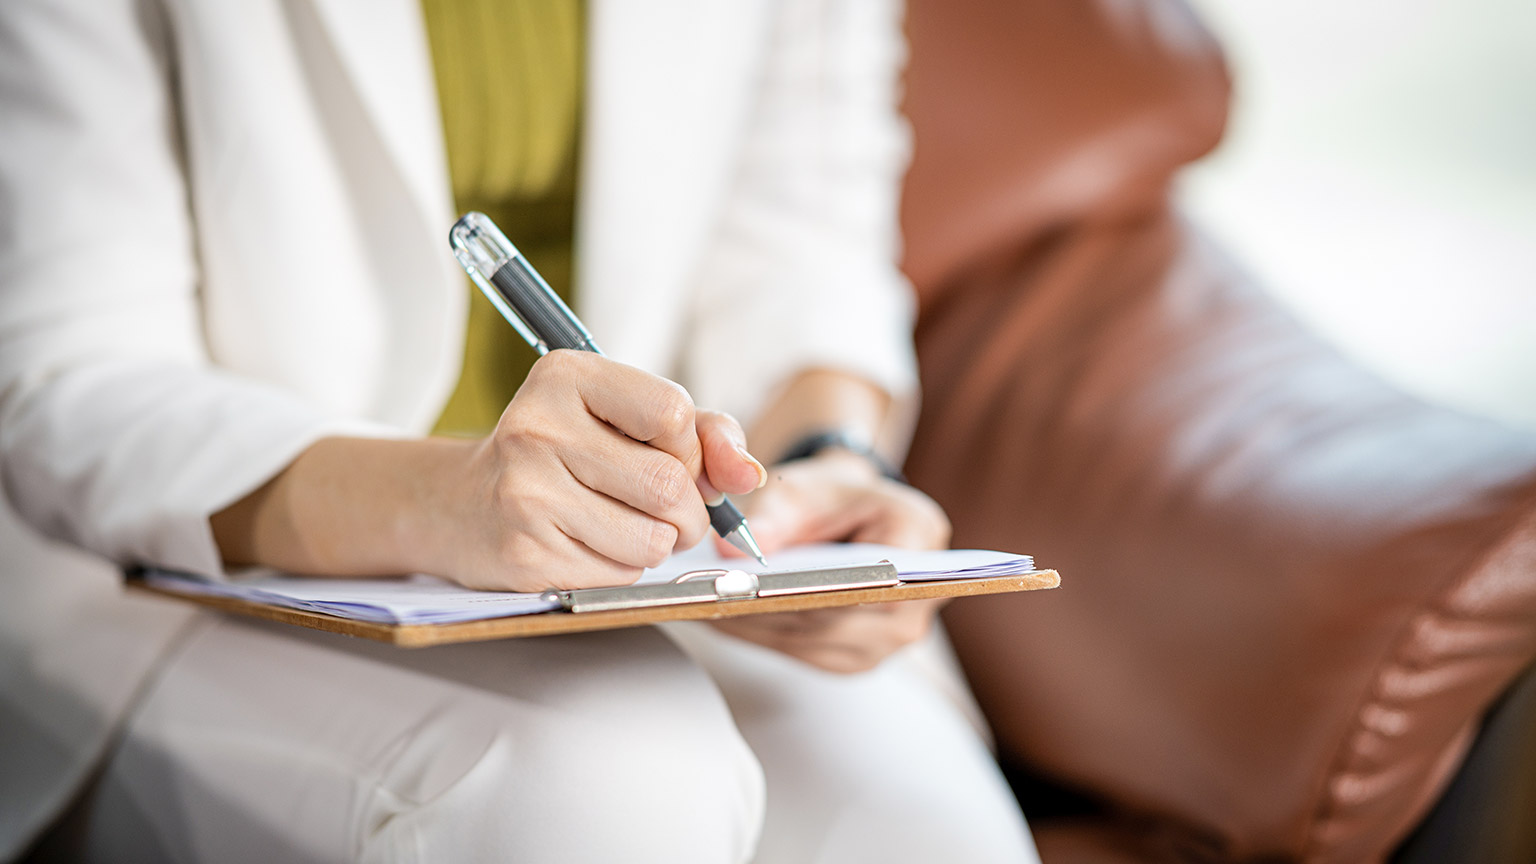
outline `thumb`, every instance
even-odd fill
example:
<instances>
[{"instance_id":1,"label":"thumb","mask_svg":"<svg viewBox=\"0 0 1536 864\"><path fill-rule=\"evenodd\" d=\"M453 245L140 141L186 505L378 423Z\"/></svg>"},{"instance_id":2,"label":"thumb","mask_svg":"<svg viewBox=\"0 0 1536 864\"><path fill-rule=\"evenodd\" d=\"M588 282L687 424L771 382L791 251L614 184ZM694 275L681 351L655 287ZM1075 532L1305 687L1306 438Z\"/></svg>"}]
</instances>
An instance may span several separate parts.
<instances>
[{"instance_id":1,"label":"thumb","mask_svg":"<svg viewBox=\"0 0 1536 864\"><path fill-rule=\"evenodd\" d=\"M746 447L745 435L737 421L729 415L715 411L701 410L696 413L695 423L703 455L703 473L700 479L700 488L709 499L712 491L734 494L744 494L760 488L767 481L767 471L758 460L749 453Z\"/></svg>"}]
</instances>

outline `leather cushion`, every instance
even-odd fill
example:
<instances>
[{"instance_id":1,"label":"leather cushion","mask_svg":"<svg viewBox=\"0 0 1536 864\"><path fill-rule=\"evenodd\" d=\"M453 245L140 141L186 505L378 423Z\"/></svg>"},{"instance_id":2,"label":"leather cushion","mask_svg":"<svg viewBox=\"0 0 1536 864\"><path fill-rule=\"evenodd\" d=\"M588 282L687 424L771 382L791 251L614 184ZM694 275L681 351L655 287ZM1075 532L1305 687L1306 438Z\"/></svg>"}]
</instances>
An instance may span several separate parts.
<instances>
[{"instance_id":1,"label":"leather cushion","mask_svg":"<svg viewBox=\"0 0 1536 864\"><path fill-rule=\"evenodd\" d=\"M904 206L910 269L921 296L918 338L925 404L907 471L952 514L956 544L1022 550L1064 573L1058 592L954 603L945 620L1005 757L1103 797L1111 806L1102 827L1153 859L1367 861L1382 858L1417 821L1456 767L1483 710L1536 653L1536 437L1423 404L1396 391L1305 331L1172 210L1167 191L1178 167L1215 144L1225 112L1226 77L1213 41L1175 2L1011 3L920 0L912 5L908 105L917 143Z\"/></svg>"}]
</instances>

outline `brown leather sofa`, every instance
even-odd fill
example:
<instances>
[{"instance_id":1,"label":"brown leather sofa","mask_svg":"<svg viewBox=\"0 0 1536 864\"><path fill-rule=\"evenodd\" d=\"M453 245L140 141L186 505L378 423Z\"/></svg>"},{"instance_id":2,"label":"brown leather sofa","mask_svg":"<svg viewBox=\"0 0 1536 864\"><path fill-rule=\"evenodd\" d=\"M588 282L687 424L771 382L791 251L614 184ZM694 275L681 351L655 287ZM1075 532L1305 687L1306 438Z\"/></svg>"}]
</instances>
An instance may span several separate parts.
<instances>
[{"instance_id":1,"label":"brown leather sofa","mask_svg":"<svg viewBox=\"0 0 1536 864\"><path fill-rule=\"evenodd\" d=\"M907 471L953 514L956 545L1026 550L1064 575L1058 592L955 602L945 620L1007 764L1091 803L1033 823L1047 863L1123 860L1372 862L1385 859L1420 822L1456 773L1487 709L1536 656L1536 437L1414 401L1351 363L1300 327L1175 209L1169 188L1179 169L1218 143L1230 89L1220 49L1187 8L1174 0L913 0L908 105L917 143L904 206L908 270L921 295L918 340L926 400Z\"/></svg>"}]
</instances>

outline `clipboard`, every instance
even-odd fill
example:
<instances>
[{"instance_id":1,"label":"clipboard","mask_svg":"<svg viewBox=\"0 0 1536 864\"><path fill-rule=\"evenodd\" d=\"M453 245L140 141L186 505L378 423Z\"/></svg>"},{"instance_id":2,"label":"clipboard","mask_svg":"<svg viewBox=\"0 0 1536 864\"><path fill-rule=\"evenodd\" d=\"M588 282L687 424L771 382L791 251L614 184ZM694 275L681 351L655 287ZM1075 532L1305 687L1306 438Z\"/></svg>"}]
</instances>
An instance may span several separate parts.
<instances>
[{"instance_id":1,"label":"clipboard","mask_svg":"<svg viewBox=\"0 0 1536 864\"><path fill-rule=\"evenodd\" d=\"M743 571L692 571L671 582L548 593L561 602L562 609L539 613L442 624L390 624L359 620L230 597L185 593L153 586L129 576L128 590L168 597L225 612L415 648L458 643L624 628L672 621L704 620L922 599L953 598L1058 588L1061 579L1056 571L1031 569L1012 574L973 578L902 582L895 575L895 566L885 563L754 575L755 585L741 578Z\"/></svg>"}]
</instances>

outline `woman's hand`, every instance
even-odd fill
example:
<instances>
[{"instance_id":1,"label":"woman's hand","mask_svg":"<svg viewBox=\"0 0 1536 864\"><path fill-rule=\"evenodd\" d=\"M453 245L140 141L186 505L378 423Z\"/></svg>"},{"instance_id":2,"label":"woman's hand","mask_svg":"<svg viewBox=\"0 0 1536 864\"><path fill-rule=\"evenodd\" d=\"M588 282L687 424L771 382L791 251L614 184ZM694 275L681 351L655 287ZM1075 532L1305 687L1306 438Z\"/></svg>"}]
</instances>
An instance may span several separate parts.
<instances>
[{"instance_id":1,"label":"woman's hand","mask_svg":"<svg viewBox=\"0 0 1536 864\"><path fill-rule=\"evenodd\" d=\"M950 535L950 523L936 503L913 488L884 478L863 457L840 451L828 451L818 456L773 467L767 486L742 502L756 538L771 560L772 552L794 544L830 541L873 542L910 548L946 548ZM714 622L714 626L737 637L769 647L831 672L852 673L871 669L895 651L922 638L929 630L943 600L917 600L810 611L739 617Z\"/></svg>"},{"instance_id":2,"label":"woman's hand","mask_svg":"<svg viewBox=\"0 0 1536 864\"><path fill-rule=\"evenodd\" d=\"M466 587L528 591L554 587L568 589L633 583L644 567L659 565L676 548L689 548L702 540L710 525L704 502L718 491L743 494L759 487L767 475L747 452L742 428L728 415L696 410L685 390L673 382L588 352L555 351L540 359L490 435L474 449L459 488L450 493L457 515L448 571Z\"/></svg>"},{"instance_id":3,"label":"woman's hand","mask_svg":"<svg viewBox=\"0 0 1536 864\"><path fill-rule=\"evenodd\" d=\"M314 443L274 479L210 519L224 561L326 576L376 576L421 571L454 579L471 588L522 591L630 584L646 566L659 563L677 547L699 542L709 526L704 500L720 492L744 493L760 487L766 475L761 465L746 452L741 427L725 414L696 410L688 394L674 383L592 353L554 351L540 359L488 438L476 441L442 439L392 440L329 438Z\"/></svg>"}]
</instances>

